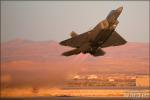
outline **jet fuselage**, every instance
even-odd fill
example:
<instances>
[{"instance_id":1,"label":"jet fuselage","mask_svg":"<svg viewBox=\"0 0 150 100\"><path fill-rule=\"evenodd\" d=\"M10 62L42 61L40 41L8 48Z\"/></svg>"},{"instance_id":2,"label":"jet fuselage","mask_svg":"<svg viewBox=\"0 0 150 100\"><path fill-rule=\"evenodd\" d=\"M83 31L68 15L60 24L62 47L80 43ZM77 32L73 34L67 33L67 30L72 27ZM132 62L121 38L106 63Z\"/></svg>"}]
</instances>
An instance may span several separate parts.
<instances>
[{"instance_id":1,"label":"jet fuselage","mask_svg":"<svg viewBox=\"0 0 150 100\"><path fill-rule=\"evenodd\" d=\"M123 7L120 7L115 10L112 10L104 20L99 23L91 30L82 34L76 34L73 30L71 33L71 38L60 42L61 45L77 48L70 51L64 52L63 54L64 56L68 56L76 54L79 54L80 52L85 53L89 53L93 55L94 56L101 56L105 54L105 53L101 48L112 46L116 46L125 44L126 42L126 40L121 37L115 30L119 22L118 20L117 20L123 9Z\"/></svg>"},{"instance_id":2,"label":"jet fuselage","mask_svg":"<svg viewBox=\"0 0 150 100\"><path fill-rule=\"evenodd\" d=\"M92 38L91 36L90 43L91 43L90 45L91 47L86 48L86 51L83 50L82 52L84 53L91 52L89 53L94 53L109 37L115 29L118 23L119 23L117 19L121 13L123 8L124 7L119 7L118 9L114 10L111 11L106 18L106 19L101 22L97 25L96 26L91 32L91 34L94 34Z\"/></svg>"}]
</instances>

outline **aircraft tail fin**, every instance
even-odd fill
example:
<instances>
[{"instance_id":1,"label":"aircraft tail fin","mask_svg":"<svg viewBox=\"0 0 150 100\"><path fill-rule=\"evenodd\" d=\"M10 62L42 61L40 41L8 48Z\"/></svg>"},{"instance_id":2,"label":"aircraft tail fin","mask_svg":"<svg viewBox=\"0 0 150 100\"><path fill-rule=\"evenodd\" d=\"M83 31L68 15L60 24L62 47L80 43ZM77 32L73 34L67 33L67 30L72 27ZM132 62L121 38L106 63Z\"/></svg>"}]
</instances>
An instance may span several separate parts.
<instances>
[{"instance_id":1,"label":"aircraft tail fin","mask_svg":"<svg viewBox=\"0 0 150 100\"><path fill-rule=\"evenodd\" d=\"M81 52L78 48L76 49L75 49L62 53L62 55L67 56L75 55L80 53Z\"/></svg>"},{"instance_id":2,"label":"aircraft tail fin","mask_svg":"<svg viewBox=\"0 0 150 100\"><path fill-rule=\"evenodd\" d=\"M78 35L76 32L72 31L70 34L71 37L74 37Z\"/></svg>"}]
</instances>

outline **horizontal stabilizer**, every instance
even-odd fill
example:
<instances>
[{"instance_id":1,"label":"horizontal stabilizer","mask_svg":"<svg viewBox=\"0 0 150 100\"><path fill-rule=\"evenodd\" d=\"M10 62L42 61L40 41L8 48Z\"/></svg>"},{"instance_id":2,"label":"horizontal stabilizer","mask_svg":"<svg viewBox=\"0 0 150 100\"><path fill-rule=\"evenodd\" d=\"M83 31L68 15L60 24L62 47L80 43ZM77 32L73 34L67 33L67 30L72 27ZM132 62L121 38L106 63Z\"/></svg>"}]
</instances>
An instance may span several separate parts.
<instances>
[{"instance_id":1,"label":"horizontal stabilizer","mask_svg":"<svg viewBox=\"0 0 150 100\"><path fill-rule=\"evenodd\" d=\"M100 48L99 47L96 51L91 53L91 55L96 56L102 56L106 53Z\"/></svg>"},{"instance_id":2,"label":"horizontal stabilizer","mask_svg":"<svg viewBox=\"0 0 150 100\"><path fill-rule=\"evenodd\" d=\"M74 49L63 53L62 55L67 56L75 55L80 53L81 51L78 49Z\"/></svg>"}]
</instances>

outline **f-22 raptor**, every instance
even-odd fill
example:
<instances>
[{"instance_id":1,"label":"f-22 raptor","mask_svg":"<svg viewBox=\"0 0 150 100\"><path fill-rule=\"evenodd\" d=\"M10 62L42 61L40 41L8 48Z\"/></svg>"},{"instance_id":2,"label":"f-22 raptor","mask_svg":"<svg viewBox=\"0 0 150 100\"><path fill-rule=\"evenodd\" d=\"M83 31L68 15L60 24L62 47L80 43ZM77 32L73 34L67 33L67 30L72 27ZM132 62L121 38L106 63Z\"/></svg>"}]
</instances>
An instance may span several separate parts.
<instances>
[{"instance_id":1,"label":"f-22 raptor","mask_svg":"<svg viewBox=\"0 0 150 100\"><path fill-rule=\"evenodd\" d=\"M62 53L62 55L67 56L76 55L80 53L89 53L94 56L103 56L105 53L101 48L113 46L117 46L122 45L128 42L120 36L115 30L117 25L118 25L119 21L117 19L121 13L123 9L123 7L120 7L115 10L112 10L104 20L99 23L91 30L86 32L79 35L77 33L73 32L71 32L71 38L60 42L61 45L65 46L69 46L75 48L75 49Z\"/></svg>"}]
</instances>

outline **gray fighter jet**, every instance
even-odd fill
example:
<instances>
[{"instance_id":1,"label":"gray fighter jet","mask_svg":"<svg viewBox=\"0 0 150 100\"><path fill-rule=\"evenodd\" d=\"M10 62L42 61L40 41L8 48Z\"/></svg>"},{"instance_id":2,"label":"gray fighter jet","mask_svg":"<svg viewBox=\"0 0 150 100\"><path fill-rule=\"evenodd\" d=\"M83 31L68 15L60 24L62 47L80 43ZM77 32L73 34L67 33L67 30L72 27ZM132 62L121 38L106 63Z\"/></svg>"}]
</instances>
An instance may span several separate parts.
<instances>
[{"instance_id":1,"label":"gray fighter jet","mask_svg":"<svg viewBox=\"0 0 150 100\"><path fill-rule=\"evenodd\" d=\"M94 56L101 56L105 54L105 53L101 48L113 46L117 46L122 45L128 42L120 36L115 30L115 29L119 22L117 19L121 13L123 9L123 7L120 7L115 10L112 10L108 15L105 20L102 21L98 24L91 30L79 35L77 33L73 32L71 32L71 38L60 42L61 45L65 46L69 46L74 48L76 48L70 51L65 52L61 55L67 56L74 55L81 53L89 53Z\"/></svg>"}]
</instances>

